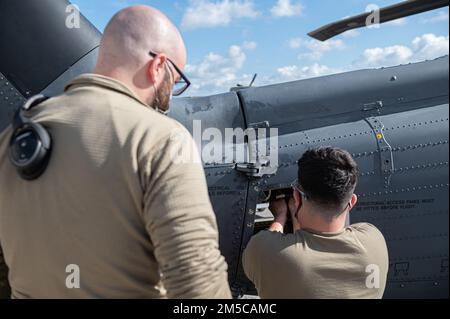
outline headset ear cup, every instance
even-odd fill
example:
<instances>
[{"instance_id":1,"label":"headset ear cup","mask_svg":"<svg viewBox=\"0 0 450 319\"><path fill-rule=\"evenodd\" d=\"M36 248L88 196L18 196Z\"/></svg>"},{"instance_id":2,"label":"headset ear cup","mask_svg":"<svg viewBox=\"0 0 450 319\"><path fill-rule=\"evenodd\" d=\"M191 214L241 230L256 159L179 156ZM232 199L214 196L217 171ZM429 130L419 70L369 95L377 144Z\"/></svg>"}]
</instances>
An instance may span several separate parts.
<instances>
[{"instance_id":1,"label":"headset ear cup","mask_svg":"<svg viewBox=\"0 0 450 319\"><path fill-rule=\"evenodd\" d=\"M37 134L42 144L43 148L47 150L51 150L52 139L49 133L41 124L32 122L34 123L32 123L29 124L34 130Z\"/></svg>"},{"instance_id":2,"label":"headset ear cup","mask_svg":"<svg viewBox=\"0 0 450 319\"><path fill-rule=\"evenodd\" d=\"M36 95L27 100L25 104L15 113L12 124L13 126L13 134L10 141L9 148L9 157L10 161L22 178L30 181L39 178L45 171L49 162L52 149L52 141L49 132L41 125L32 121L31 119L27 118L23 112L29 110L47 100L48 97L41 95Z\"/></svg>"},{"instance_id":3,"label":"headset ear cup","mask_svg":"<svg viewBox=\"0 0 450 319\"><path fill-rule=\"evenodd\" d=\"M31 123L31 125L35 131L41 143L42 143L37 154L36 158L30 164L30 165L23 169L23 171L18 173L25 179L30 181L37 179L45 172L48 166L52 149L52 143L51 136L43 126L37 123Z\"/></svg>"},{"instance_id":4,"label":"headset ear cup","mask_svg":"<svg viewBox=\"0 0 450 319\"><path fill-rule=\"evenodd\" d=\"M50 135L42 125L30 122L15 131L11 139L10 146L10 159L12 163L16 168L20 176L24 179L30 181L37 179L44 173L48 165L52 149L52 141ZM20 137L23 132L30 133L29 135L35 137L35 146L32 150L32 157L24 162L19 160L17 152L11 151L19 148L18 144L21 143Z\"/></svg>"},{"instance_id":5,"label":"headset ear cup","mask_svg":"<svg viewBox=\"0 0 450 319\"><path fill-rule=\"evenodd\" d=\"M47 169L50 157L50 150L45 150L45 149L41 147L39 151L38 157L36 159L33 163L25 168L18 170L19 175L24 179L28 181L32 181L38 179L46 170Z\"/></svg>"}]
</instances>

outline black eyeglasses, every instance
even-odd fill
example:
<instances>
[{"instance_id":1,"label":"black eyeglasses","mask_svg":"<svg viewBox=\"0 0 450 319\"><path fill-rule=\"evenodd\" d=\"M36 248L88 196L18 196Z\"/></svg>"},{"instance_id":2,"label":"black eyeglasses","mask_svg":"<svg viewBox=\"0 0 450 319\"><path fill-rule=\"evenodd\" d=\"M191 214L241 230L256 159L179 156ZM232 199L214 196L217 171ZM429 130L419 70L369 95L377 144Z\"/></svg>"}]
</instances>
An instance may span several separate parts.
<instances>
[{"instance_id":1,"label":"black eyeglasses","mask_svg":"<svg viewBox=\"0 0 450 319\"><path fill-rule=\"evenodd\" d=\"M308 199L308 197L305 192L302 191L300 187L300 185L298 181L299 180L295 180L295 181L291 183L291 187L295 190L299 192L302 197L306 200Z\"/></svg>"},{"instance_id":2,"label":"black eyeglasses","mask_svg":"<svg viewBox=\"0 0 450 319\"><path fill-rule=\"evenodd\" d=\"M179 74L180 80L175 81L172 93L173 96L179 96L182 94L190 87L191 83L187 77L184 74L171 59L167 58L167 60L172 66L176 71ZM149 55L155 58L158 54L155 53L151 51L150 50Z\"/></svg>"}]
</instances>

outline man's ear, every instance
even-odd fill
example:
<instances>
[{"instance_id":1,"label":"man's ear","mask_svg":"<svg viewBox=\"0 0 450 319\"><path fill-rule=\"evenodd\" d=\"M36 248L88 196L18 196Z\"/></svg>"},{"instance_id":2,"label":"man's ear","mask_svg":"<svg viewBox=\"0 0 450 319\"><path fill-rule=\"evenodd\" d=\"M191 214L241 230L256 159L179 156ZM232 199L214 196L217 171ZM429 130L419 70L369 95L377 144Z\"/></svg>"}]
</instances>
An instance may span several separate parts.
<instances>
[{"instance_id":1,"label":"man's ear","mask_svg":"<svg viewBox=\"0 0 450 319\"><path fill-rule=\"evenodd\" d=\"M167 60L167 57L163 54L159 54L151 60L149 62L147 71L147 75L148 79L152 84L156 84L160 82L164 77L165 68L165 64Z\"/></svg>"},{"instance_id":2,"label":"man's ear","mask_svg":"<svg viewBox=\"0 0 450 319\"><path fill-rule=\"evenodd\" d=\"M351 207L350 211L351 210L356 206L358 199L357 195L355 194L353 194L350 202Z\"/></svg>"}]
</instances>

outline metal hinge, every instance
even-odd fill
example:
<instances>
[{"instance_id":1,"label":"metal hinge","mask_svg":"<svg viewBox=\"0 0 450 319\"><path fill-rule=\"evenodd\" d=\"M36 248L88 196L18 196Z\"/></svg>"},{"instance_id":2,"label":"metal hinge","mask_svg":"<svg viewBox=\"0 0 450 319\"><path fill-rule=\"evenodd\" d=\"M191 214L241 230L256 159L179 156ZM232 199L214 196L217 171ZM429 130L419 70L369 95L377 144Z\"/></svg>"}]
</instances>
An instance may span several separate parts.
<instances>
[{"instance_id":1,"label":"metal hinge","mask_svg":"<svg viewBox=\"0 0 450 319\"><path fill-rule=\"evenodd\" d=\"M375 117L372 117L365 119L372 129L375 135L376 141L377 141L378 149L380 155L381 167L381 171L382 175L386 177L386 186L389 186L390 182L390 176L395 172L393 153L391 145L388 142L385 136L384 131L385 126L384 125L379 118Z\"/></svg>"},{"instance_id":2,"label":"metal hinge","mask_svg":"<svg viewBox=\"0 0 450 319\"><path fill-rule=\"evenodd\" d=\"M245 174L250 177L260 178L269 175L274 175L277 171L277 167L271 167L269 161L261 163L262 162L256 163L241 163L236 165L236 170Z\"/></svg>"},{"instance_id":3,"label":"metal hinge","mask_svg":"<svg viewBox=\"0 0 450 319\"><path fill-rule=\"evenodd\" d=\"M383 102L381 101L375 101L377 102L368 103L363 105L363 111L381 110L383 107Z\"/></svg>"},{"instance_id":4,"label":"metal hinge","mask_svg":"<svg viewBox=\"0 0 450 319\"><path fill-rule=\"evenodd\" d=\"M270 137L274 138L274 136L269 137L266 131L270 129L270 125L269 121L260 122L249 124L249 129L255 129L254 140L250 140L246 143L249 152L247 162L236 164L236 170L240 172L245 173L248 177L261 178L268 175L272 175L276 174L278 167L277 163L271 163L270 157L267 153L278 150L278 142L276 145L272 145L270 141ZM260 135L258 130L266 130L265 134Z\"/></svg>"},{"instance_id":5,"label":"metal hinge","mask_svg":"<svg viewBox=\"0 0 450 319\"><path fill-rule=\"evenodd\" d=\"M264 122L253 123L249 124L249 128L257 129L260 128L270 128L270 122L268 121L262 121Z\"/></svg>"}]
</instances>

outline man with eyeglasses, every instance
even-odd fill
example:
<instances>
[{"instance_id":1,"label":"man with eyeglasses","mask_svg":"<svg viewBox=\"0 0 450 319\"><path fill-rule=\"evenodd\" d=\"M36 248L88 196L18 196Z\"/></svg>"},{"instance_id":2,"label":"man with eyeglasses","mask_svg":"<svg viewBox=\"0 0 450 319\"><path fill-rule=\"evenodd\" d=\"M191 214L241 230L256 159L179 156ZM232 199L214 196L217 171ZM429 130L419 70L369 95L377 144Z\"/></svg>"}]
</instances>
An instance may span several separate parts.
<instances>
[{"instance_id":1,"label":"man with eyeglasses","mask_svg":"<svg viewBox=\"0 0 450 319\"><path fill-rule=\"evenodd\" d=\"M182 94L191 84L182 71L186 63L186 50L180 33L168 18L157 10L146 6L132 6L117 13L107 25L101 42L97 66L93 74L84 74L69 83L63 95L49 99L31 110L29 116L47 128L54 140L49 166L40 178L31 182L23 181L7 159L10 129L0 136L0 181L0 212L0 278L3 282L8 267L12 298L111 298L115 299L180 298L231 298L226 263L219 250L217 223L208 195L206 180L197 149L190 134L182 125L166 116L171 96Z\"/></svg>"},{"instance_id":2,"label":"man with eyeglasses","mask_svg":"<svg viewBox=\"0 0 450 319\"><path fill-rule=\"evenodd\" d=\"M255 285L260 297L270 299L286 298L291 299L359 299L382 298L386 284L389 261L386 243L380 231L371 224L363 223L347 226L348 215L357 203L357 197L354 193L357 184L358 174L357 164L348 152L334 147L324 147L307 151L298 162L298 178L292 185L294 198L271 201L270 209L275 218L270 228L257 234L251 239L244 252L243 264L246 275ZM294 232L290 234L283 233L290 213Z\"/></svg>"}]
</instances>

